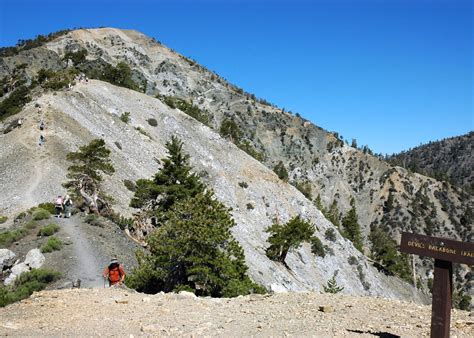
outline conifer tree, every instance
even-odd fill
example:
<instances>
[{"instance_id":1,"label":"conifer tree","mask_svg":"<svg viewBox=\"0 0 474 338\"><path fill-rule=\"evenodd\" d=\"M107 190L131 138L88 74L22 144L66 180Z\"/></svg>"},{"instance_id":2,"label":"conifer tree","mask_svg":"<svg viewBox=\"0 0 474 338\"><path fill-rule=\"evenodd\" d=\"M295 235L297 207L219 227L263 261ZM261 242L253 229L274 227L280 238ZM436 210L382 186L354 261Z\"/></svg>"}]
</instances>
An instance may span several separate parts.
<instances>
[{"instance_id":1,"label":"conifer tree","mask_svg":"<svg viewBox=\"0 0 474 338\"><path fill-rule=\"evenodd\" d=\"M298 248L302 242L307 241L307 242L311 241L314 231L314 226L297 216L295 216L283 225L275 223L265 231L271 234L267 241L271 244L266 250L266 256L273 260L284 263L289 250Z\"/></svg>"},{"instance_id":2,"label":"conifer tree","mask_svg":"<svg viewBox=\"0 0 474 338\"><path fill-rule=\"evenodd\" d=\"M352 208L347 212L342 221L343 235L347 238L352 241L355 247L361 252L363 245L361 232L356 209L355 202L354 198L351 198L350 204Z\"/></svg>"},{"instance_id":3,"label":"conifer tree","mask_svg":"<svg viewBox=\"0 0 474 338\"><path fill-rule=\"evenodd\" d=\"M150 216L155 216L159 220L163 221L163 216L176 202L193 197L204 191L204 186L197 175L191 172L192 168L189 163L189 155L184 153L182 148L184 144L177 137L173 136L170 141L165 144L168 151L168 157L163 159L162 158L163 166L155 175L152 179L139 179L136 183L136 190L130 204L131 207L144 209Z\"/></svg>"},{"instance_id":4,"label":"conifer tree","mask_svg":"<svg viewBox=\"0 0 474 338\"><path fill-rule=\"evenodd\" d=\"M102 193L100 184L103 179L102 174L112 175L115 171L109 157L111 151L106 147L104 139L95 139L87 145L81 146L77 152L71 152L67 154L66 159L74 163L68 169L67 176L70 180L62 185L67 188L77 197L82 197L84 201L89 208L91 212L98 214L101 209L108 209L108 204L107 199Z\"/></svg>"},{"instance_id":5,"label":"conifer tree","mask_svg":"<svg viewBox=\"0 0 474 338\"><path fill-rule=\"evenodd\" d=\"M344 288L337 285L336 279L335 279L337 275L337 269L335 273L334 273L332 278L328 280L327 285L323 287L325 293L330 293L335 294L341 292Z\"/></svg>"},{"instance_id":6,"label":"conifer tree","mask_svg":"<svg viewBox=\"0 0 474 338\"><path fill-rule=\"evenodd\" d=\"M318 209L319 210L321 211L323 215L327 218L327 211L325 207L322 202L320 194L318 194L317 198L315 200L315 204Z\"/></svg>"},{"instance_id":7,"label":"conifer tree","mask_svg":"<svg viewBox=\"0 0 474 338\"><path fill-rule=\"evenodd\" d=\"M282 181L288 182L289 177L288 172L285 167L283 162L282 161L278 161L280 162L275 166L273 170Z\"/></svg>"},{"instance_id":8,"label":"conifer tree","mask_svg":"<svg viewBox=\"0 0 474 338\"><path fill-rule=\"evenodd\" d=\"M327 219L335 226L339 228L340 226L340 222L339 211L336 199L334 199L328 211L327 212Z\"/></svg>"},{"instance_id":9,"label":"conifer tree","mask_svg":"<svg viewBox=\"0 0 474 338\"><path fill-rule=\"evenodd\" d=\"M226 207L214 198L212 192L208 191L199 193L193 197L176 202L168 212L165 223L150 234L147 239L149 252L148 256L143 254L138 256L139 266L127 280L127 285L143 292L150 293L188 290L200 296L229 297L264 291L261 287L252 282L247 275L247 267L245 263L243 250L239 244L233 237L230 230L235 224Z\"/></svg>"}]
</instances>

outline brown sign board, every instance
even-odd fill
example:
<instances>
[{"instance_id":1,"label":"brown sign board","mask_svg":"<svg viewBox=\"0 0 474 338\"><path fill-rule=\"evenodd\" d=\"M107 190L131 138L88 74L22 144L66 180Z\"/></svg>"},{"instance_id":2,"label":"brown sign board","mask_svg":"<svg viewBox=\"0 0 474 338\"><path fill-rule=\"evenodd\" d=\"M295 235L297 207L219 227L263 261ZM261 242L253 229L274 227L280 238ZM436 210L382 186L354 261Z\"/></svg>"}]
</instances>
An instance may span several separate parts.
<instances>
[{"instance_id":1,"label":"brown sign board","mask_svg":"<svg viewBox=\"0 0 474 338\"><path fill-rule=\"evenodd\" d=\"M451 262L460 263L470 265L474 265L474 243L461 242L448 239L440 238L417 234L403 232L401 238L400 251L402 252L424 256Z\"/></svg>"}]
</instances>

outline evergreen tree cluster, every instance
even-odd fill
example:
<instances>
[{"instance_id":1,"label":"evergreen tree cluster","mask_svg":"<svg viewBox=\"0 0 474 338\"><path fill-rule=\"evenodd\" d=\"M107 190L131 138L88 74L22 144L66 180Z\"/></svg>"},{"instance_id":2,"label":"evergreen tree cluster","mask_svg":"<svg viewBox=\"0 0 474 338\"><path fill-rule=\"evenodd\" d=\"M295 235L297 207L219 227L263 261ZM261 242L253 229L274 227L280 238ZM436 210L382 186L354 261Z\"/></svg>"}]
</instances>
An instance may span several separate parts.
<instances>
[{"instance_id":1,"label":"evergreen tree cluster","mask_svg":"<svg viewBox=\"0 0 474 338\"><path fill-rule=\"evenodd\" d=\"M155 219L156 229L147 237L148 251L136 253L139 265L127 279L127 285L140 291L150 293L188 290L200 296L229 297L264 291L262 287L252 282L248 276L243 249L232 236L231 229L235 224L228 209L213 197L213 192L207 188L192 171L189 161L189 156L182 151L183 144L178 138L172 137L171 141L167 143L168 157L162 160L163 166L152 179L142 179L137 181L135 194L131 202L131 207L140 208Z\"/></svg>"}]
</instances>

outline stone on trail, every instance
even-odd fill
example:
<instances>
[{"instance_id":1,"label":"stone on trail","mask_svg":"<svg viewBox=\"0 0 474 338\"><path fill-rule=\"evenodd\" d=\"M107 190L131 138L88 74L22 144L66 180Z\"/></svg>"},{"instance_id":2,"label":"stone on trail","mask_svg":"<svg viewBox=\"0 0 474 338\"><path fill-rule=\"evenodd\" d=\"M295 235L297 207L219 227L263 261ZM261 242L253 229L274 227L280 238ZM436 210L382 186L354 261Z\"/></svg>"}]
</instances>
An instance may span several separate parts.
<instances>
[{"instance_id":1,"label":"stone on trail","mask_svg":"<svg viewBox=\"0 0 474 338\"><path fill-rule=\"evenodd\" d=\"M16 256L15 253L8 249L0 249L0 271L4 270L3 269L3 266L6 266L8 261L11 261Z\"/></svg>"},{"instance_id":2,"label":"stone on trail","mask_svg":"<svg viewBox=\"0 0 474 338\"><path fill-rule=\"evenodd\" d=\"M30 268L25 263L21 263L12 267L11 272L11 274L5 279L4 284L5 285L7 286L12 284L16 279L16 278L24 272L26 272L30 270Z\"/></svg>"}]
</instances>

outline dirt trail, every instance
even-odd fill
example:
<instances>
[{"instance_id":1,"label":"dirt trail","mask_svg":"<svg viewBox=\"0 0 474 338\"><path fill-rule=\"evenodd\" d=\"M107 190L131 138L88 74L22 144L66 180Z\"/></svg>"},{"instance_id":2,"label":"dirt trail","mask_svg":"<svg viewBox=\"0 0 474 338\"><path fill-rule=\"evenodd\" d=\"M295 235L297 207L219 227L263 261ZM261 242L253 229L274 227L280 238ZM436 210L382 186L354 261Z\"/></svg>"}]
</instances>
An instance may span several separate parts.
<instances>
[{"instance_id":1,"label":"dirt trail","mask_svg":"<svg viewBox=\"0 0 474 338\"><path fill-rule=\"evenodd\" d=\"M217 336L221 337L248 336L269 337L286 336L341 337L429 337L431 307L379 298L310 293L295 293L268 295L253 295L228 299L198 298L189 293L146 295L132 291L108 288L89 290L83 289L44 291L35 294L30 298L0 309L0 336L115 336L126 337L153 336L200 337ZM451 337L474 337L474 321L467 311L452 310Z\"/></svg>"},{"instance_id":2,"label":"dirt trail","mask_svg":"<svg viewBox=\"0 0 474 338\"><path fill-rule=\"evenodd\" d=\"M72 255L68 270L66 271L67 279L72 280L81 279L81 286L89 288L100 288L104 286L102 275L103 261L107 259L102 256L97 249L94 250L88 238L82 228L83 224L78 221L77 216L69 219L59 218L58 217L57 222L72 242Z\"/></svg>"}]
</instances>

